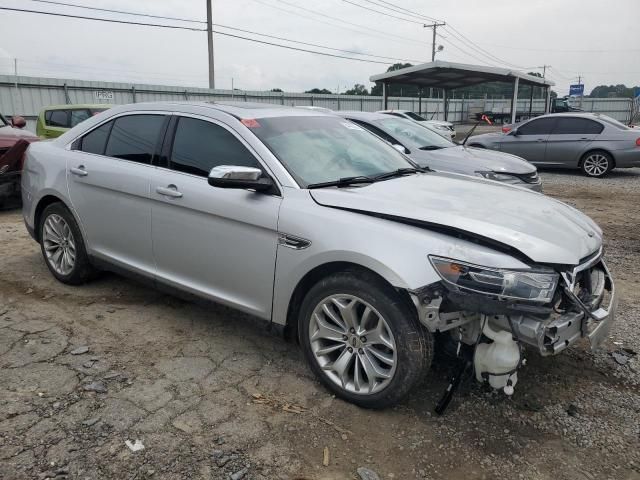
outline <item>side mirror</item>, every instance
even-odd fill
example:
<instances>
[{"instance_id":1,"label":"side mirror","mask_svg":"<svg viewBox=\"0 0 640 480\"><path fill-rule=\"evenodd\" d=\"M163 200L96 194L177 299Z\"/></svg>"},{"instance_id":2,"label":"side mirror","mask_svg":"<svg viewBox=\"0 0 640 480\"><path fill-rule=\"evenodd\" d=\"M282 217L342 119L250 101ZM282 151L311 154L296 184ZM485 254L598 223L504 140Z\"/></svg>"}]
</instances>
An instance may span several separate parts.
<instances>
[{"instance_id":1,"label":"side mirror","mask_svg":"<svg viewBox=\"0 0 640 480\"><path fill-rule=\"evenodd\" d=\"M23 129L26 125L26 120L21 116L13 116L11 119L11 125L16 128Z\"/></svg>"},{"instance_id":2,"label":"side mirror","mask_svg":"<svg viewBox=\"0 0 640 480\"><path fill-rule=\"evenodd\" d=\"M268 177L262 177L262 170L250 167L221 165L213 168L209 173L208 180L209 185L220 188L243 189L251 189L260 192L270 190L274 185L272 180Z\"/></svg>"},{"instance_id":3,"label":"side mirror","mask_svg":"<svg viewBox=\"0 0 640 480\"><path fill-rule=\"evenodd\" d=\"M514 128L515 129L510 130L507 135L513 136L517 136L516 137L520 134L518 134L518 130Z\"/></svg>"}]
</instances>

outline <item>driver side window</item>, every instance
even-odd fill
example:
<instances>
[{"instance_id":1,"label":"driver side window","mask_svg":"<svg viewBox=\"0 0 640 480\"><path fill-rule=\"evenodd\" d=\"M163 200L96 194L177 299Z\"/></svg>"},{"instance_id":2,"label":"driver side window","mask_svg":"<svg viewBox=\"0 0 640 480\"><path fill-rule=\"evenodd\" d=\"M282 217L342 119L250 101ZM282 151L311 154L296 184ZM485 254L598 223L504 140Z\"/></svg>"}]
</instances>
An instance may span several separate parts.
<instances>
[{"instance_id":1,"label":"driver side window","mask_svg":"<svg viewBox=\"0 0 640 480\"><path fill-rule=\"evenodd\" d=\"M170 169L207 178L212 168L222 165L240 166L257 168L263 170L255 156L231 133L222 127L209 122L187 117L181 117L177 125L173 142L170 160Z\"/></svg>"},{"instance_id":2,"label":"driver side window","mask_svg":"<svg viewBox=\"0 0 640 480\"><path fill-rule=\"evenodd\" d=\"M535 119L523 125L517 129L518 135L545 135L550 134L553 130L554 126L557 120L553 118L541 118L539 119Z\"/></svg>"}]
</instances>

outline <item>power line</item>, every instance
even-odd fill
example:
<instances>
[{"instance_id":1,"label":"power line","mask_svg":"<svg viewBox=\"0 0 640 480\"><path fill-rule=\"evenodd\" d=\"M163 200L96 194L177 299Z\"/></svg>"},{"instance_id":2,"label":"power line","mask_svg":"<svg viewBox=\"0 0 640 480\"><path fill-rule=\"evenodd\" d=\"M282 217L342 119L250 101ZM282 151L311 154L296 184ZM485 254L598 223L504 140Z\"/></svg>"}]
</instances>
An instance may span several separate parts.
<instances>
[{"instance_id":1,"label":"power line","mask_svg":"<svg viewBox=\"0 0 640 480\"><path fill-rule=\"evenodd\" d=\"M70 7L81 8L89 10L123 14L137 16L160 19L171 20L191 23L206 24L206 21L176 17L164 16L142 13L136 13L128 11L87 6L71 3L49 0L29 0L35 2L60 6L65 6Z\"/></svg>"},{"instance_id":2,"label":"power line","mask_svg":"<svg viewBox=\"0 0 640 480\"><path fill-rule=\"evenodd\" d=\"M288 2L284 0L273 0L279 3L311 13L313 15L317 15L323 17L365 30L364 32L358 30L357 33L372 35L371 32L375 32L382 35L384 39L398 39L420 45L425 45L422 41L412 38L389 33L384 31L371 28L365 25L351 22L345 20L294 4ZM323 23L331 25L332 27L347 28L343 26L337 25L320 20L316 18L305 16L297 12L294 12L272 5L261 0L251 0L253 1L279 10L291 14ZM381 37L381 35L373 35L373 36ZM357 30L350 29L350 30L355 31Z\"/></svg>"},{"instance_id":3,"label":"power line","mask_svg":"<svg viewBox=\"0 0 640 480\"><path fill-rule=\"evenodd\" d=\"M206 32L206 29L200 28L139 22L112 19L108 19L93 17L41 11L6 7L0 7L0 10L10 11L24 13L30 13L61 17L96 21L129 25L145 26L152 27ZM339 55L311 50L269 42L224 32L214 30L214 33L220 35L266 45L275 46L281 48L335 58L339 58L368 63L372 63L388 65L389 62L378 61Z\"/></svg>"},{"instance_id":4,"label":"power line","mask_svg":"<svg viewBox=\"0 0 640 480\"><path fill-rule=\"evenodd\" d=\"M379 3L388 5L388 7L384 7L382 4L381 7L386 8L392 9L401 13L408 14L434 22L440 22L440 20L405 8L383 0L378 0ZM362 0L368 3L375 3L370 0Z\"/></svg>"},{"instance_id":5,"label":"power line","mask_svg":"<svg viewBox=\"0 0 640 480\"><path fill-rule=\"evenodd\" d=\"M395 60L405 62L422 62L422 60L406 59L370 54L365 52L335 48L319 44L311 43L262 33L250 30L214 23L214 26L274 39L335 51L389 60ZM71 7L104 12L121 14L177 21L201 24L206 25L206 21L148 14L121 10L93 7L70 3L50 0L31 0L31 1L61 6Z\"/></svg>"},{"instance_id":6,"label":"power line","mask_svg":"<svg viewBox=\"0 0 640 480\"><path fill-rule=\"evenodd\" d=\"M507 66L511 68L524 69L524 67L510 63L492 54L486 50L480 47L474 42L459 31L449 24L444 29L451 35L474 50L481 55L493 61Z\"/></svg>"},{"instance_id":7,"label":"power line","mask_svg":"<svg viewBox=\"0 0 640 480\"><path fill-rule=\"evenodd\" d=\"M343 0L344 2L355 6L368 11L377 13L382 15L388 17L419 25L423 25L424 21L418 21L400 17L393 15L389 13L380 11L354 2L350 0Z\"/></svg>"}]
</instances>

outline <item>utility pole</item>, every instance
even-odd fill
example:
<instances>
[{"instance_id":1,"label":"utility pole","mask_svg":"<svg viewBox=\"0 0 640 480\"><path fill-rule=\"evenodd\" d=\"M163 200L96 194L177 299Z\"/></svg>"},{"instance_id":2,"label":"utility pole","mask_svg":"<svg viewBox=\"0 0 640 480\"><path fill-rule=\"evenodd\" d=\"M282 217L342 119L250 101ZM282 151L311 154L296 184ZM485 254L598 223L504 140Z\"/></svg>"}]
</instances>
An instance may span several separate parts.
<instances>
[{"instance_id":1,"label":"utility pole","mask_svg":"<svg viewBox=\"0 0 640 480\"><path fill-rule=\"evenodd\" d=\"M209 78L209 89L215 89L214 59L213 29L212 14L213 9L212 4L213 0L205 0L207 8L207 28L208 50Z\"/></svg>"},{"instance_id":2,"label":"utility pole","mask_svg":"<svg viewBox=\"0 0 640 480\"><path fill-rule=\"evenodd\" d=\"M444 26L447 24L445 22L439 23L435 22L437 23L429 24L430 25L424 24L423 27L426 28L432 28L433 30L432 45L432 63L435 59L436 49L436 33L437 27Z\"/></svg>"}]
</instances>

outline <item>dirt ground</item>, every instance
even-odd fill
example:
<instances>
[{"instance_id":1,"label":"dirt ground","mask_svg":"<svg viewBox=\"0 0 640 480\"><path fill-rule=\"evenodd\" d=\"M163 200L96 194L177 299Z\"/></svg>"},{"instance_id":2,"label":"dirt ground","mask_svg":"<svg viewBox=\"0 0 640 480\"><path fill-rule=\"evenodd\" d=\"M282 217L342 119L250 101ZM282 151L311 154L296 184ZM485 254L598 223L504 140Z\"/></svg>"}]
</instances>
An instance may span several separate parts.
<instances>
[{"instance_id":1,"label":"dirt ground","mask_svg":"<svg viewBox=\"0 0 640 480\"><path fill-rule=\"evenodd\" d=\"M19 210L0 211L0 478L5 480L57 478L90 479L357 479L357 467L367 467L384 479L640 479L640 357L611 354L625 347L640 353L640 170L617 172L604 181L585 179L575 174L543 173L547 193L575 205L593 217L605 230L608 260L622 295L617 322L603 351L593 355L584 342L555 358L539 358L530 352L512 399L472 385L466 386L442 418L431 412L447 383L447 366L435 365L426 381L402 405L383 411L367 411L334 398L315 381L297 346L267 332L261 323L223 307L189 303L111 274L82 287L69 287L56 282L45 267L37 244L27 235ZM139 440L145 449L133 453L124 443ZM328 465L322 465L325 449L329 452Z\"/></svg>"}]
</instances>

